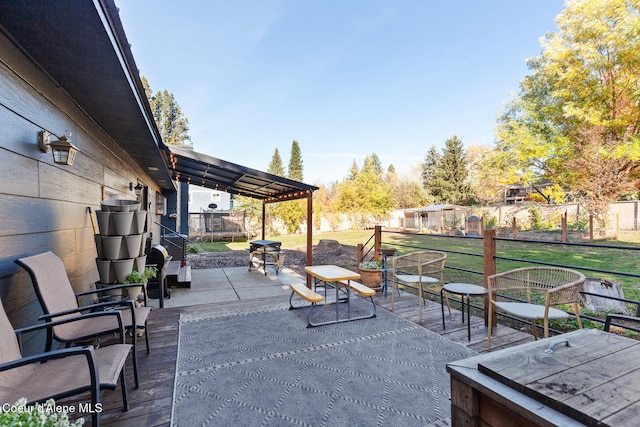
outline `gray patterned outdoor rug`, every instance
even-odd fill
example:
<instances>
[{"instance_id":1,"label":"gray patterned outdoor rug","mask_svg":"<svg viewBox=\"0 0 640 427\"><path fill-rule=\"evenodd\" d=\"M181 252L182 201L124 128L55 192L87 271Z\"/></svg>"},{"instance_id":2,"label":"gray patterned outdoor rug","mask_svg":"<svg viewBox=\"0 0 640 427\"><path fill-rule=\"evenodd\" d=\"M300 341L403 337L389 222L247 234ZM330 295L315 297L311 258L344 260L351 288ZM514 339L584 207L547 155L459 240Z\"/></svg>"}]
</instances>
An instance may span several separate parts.
<instances>
[{"instance_id":1,"label":"gray patterned outdoor rug","mask_svg":"<svg viewBox=\"0 0 640 427\"><path fill-rule=\"evenodd\" d=\"M194 315L182 314L181 321L172 420L172 426L445 426L450 424L450 381L445 369L446 363L472 356L476 353L379 307L375 318L310 328L306 327L305 310L287 310L288 303L259 311L234 310Z\"/></svg>"}]
</instances>

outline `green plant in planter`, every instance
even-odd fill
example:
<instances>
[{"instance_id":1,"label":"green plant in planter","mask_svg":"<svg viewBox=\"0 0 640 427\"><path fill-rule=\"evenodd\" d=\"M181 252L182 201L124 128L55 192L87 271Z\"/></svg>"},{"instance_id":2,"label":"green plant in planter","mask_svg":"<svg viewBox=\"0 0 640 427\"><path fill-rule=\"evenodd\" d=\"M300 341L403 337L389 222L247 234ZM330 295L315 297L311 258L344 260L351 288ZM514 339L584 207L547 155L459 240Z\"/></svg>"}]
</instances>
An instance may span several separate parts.
<instances>
[{"instance_id":1,"label":"green plant in planter","mask_svg":"<svg viewBox=\"0 0 640 427\"><path fill-rule=\"evenodd\" d=\"M382 265L382 260L377 260L379 261L366 261L359 264L360 269L371 270L381 270L383 266Z\"/></svg>"},{"instance_id":2,"label":"green plant in planter","mask_svg":"<svg viewBox=\"0 0 640 427\"><path fill-rule=\"evenodd\" d=\"M124 284L139 284L146 285L149 278L156 277L158 271L156 267L145 267L144 272L142 273L135 269L125 278ZM142 291L142 286L127 288L126 291L128 295L131 300L140 300L140 294Z\"/></svg>"},{"instance_id":3,"label":"green plant in planter","mask_svg":"<svg viewBox=\"0 0 640 427\"><path fill-rule=\"evenodd\" d=\"M125 279L124 284L146 283L149 278L156 277L157 273L157 267L145 267L144 272L140 273L139 271L134 269Z\"/></svg>"}]
</instances>

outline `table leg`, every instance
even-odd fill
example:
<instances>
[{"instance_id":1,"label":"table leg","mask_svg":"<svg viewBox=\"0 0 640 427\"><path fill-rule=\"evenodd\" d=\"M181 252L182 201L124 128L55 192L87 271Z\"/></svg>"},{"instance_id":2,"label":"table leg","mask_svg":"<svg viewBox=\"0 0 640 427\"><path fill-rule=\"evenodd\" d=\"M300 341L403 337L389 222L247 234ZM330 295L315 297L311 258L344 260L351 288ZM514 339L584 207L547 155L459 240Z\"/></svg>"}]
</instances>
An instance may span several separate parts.
<instances>
[{"instance_id":1,"label":"table leg","mask_svg":"<svg viewBox=\"0 0 640 427\"><path fill-rule=\"evenodd\" d=\"M347 294L347 318L349 319L351 318L350 313L350 280L348 280L347 283L347 290L346 288Z\"/></svg>"},{"instance_id":2,"label":"table leg","mask_svg":"<svg viewBox=\"0 0 640 427\"><path fill-rule=\"evenodd\" d=\"M339 320L339 287L337 283L334 283L336 291L336 300L335 305L336 303L336 322L340 321Z\"/></svg>"},{"instance_id":3,"label":"table leg","mask_svg":"<svg viewBox=\"0 0 640 427\"><path fill-rule=\"evenodd\" d=\"M470 341L470 301L469 294L467 294L467 319L468 337L468 341ZM463 298L464 300L464 297Z\"/></svg>"},{"instance_id":4,"label":"table leg","mask_svg":"<svg viewBox=\"0 0 640 427\"><path fill-rule=\"evenodd\" d=\"M263 265L264 273L265 277L267 275L266 260L266 247L264 247L263 250Z\"/></svg>"},{"instance_id":5,"label":"table leg","mask_svg":"<svg viewBox=\"0 0 640 427\"><path fill-rule=\"evenodd\" d=\"M441 288L440 293L441 301L442 319L443 330L446 329L445 324L444 302L444 288Z\"/></svg>"}]
</instances>

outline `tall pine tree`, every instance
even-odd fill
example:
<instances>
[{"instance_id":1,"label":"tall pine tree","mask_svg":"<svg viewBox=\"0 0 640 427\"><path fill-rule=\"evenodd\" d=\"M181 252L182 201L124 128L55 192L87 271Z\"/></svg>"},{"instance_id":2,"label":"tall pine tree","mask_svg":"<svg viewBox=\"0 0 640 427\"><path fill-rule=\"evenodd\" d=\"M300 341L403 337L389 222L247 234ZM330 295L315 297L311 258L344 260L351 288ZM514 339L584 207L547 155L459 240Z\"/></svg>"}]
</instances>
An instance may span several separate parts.
<instances>
[{"instance_id":1,"label":"tall pine tree","mask_svg":"<svg viewBox=\"0 0 640 427\"><path fill-rule=\"evenodd\" d=\"M299 145L297 140L293 140L291 148L291 155L288 168L288 178L297 181L302 182L303 178L303 164Z\"/></svg>"},{"instance_id":2,"label":"tall pine tree","mask_svg":"<svg viewBox=\"0 0 640 427\"><path fill-rule=\"evenodd\" d=\"M362 172L366 172L371 173L376 177L381 178L383 174L383 168L380 160L376 153L371 153L373 154L365 156Z\"/></svg>"},{"instance_id":3,"label":"tall pine tree","mask_svg":"<svg viewBox=\"0 0 640 427\"><path fill-rule=\"evenodd\" d=\"M274 215L284 223L288 233L294 233L298 231L306 216L306 203L302 200L292 200L294 201L279 202L273 211ZM298 141L294 140L291 146L291 153L288 168L288 178L297 181L302 182L303 178L303 163L299 146ZM274 162L275 154L272 160L272 164Z\"/></svg>"},{"instance_id":4,"label":"tall pine tree","mask_svg":"<svg viewBox=\"0 0 640 427\"><path fill-rule=\"evenodd\" d=\"M273 155L271 160L268 166L267 172L271 174L283 177L285 176L285 172L283 163L278 149L276 148Z\"/></svg>"},{"instance_id":5,"label":"tall pine tree","mask_svg":"<svg viewBox=\"0 0 640 427\"><path fill-rule=\"evenodd\" d=\"M151 108L153 116L161 136L163 142L168 145L191 146L191 142L189 134L189 122L182 112L180 107L175 99L174 95L166 90L153 93L146 78L142 77L141 80Z\"/></svg>"},{"instance_id":6,"label":"tall pine tree","mask_svg":"<svg viewBox=\"0 0 640 427\"><path fill-rule=\"evenodd\" d=\"M433 144L425 156L425 159L422 165L421 181L424 189L431 195L431 190L430 185L435 170L439 162L441 157L440 153L437 152L436 148Z\"/></svg>"},{"instance_id":7,"label":"tall pine tree","mask_svg":"<svg viewBox=\"0 0 640 427\"><path fill-rule=\"evenodd\" d=\"M467 179L468 174L466 154L462 142L456 135L445 141L445 147L441 156L436 166L432 171L428 184L428 190L435 198L439 203L463 203L467 201L471 195L471 190Z\"/></svg>"}]
</instances>

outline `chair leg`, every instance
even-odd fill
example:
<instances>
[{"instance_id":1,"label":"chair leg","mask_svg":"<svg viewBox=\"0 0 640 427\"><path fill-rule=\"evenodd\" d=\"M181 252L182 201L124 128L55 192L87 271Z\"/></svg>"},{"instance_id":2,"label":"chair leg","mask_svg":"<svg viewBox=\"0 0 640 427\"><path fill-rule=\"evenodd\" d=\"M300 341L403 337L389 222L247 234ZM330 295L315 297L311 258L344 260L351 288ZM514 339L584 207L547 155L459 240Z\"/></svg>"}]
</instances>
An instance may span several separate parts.
<instances>
[{"instance_id":1,"label":"chair leg","mask_svg":"<svg viewBox=\"0 0 640 427\"><path fill-rule=\"evenodd\" d=\"M492 329L492 316L493 318L492 307L491 302L489 303L488 312L488 338L487 336L488 342L488 348L487 346L488 351L491 351L491 347Z\"/></svg>"},{"instance_id":2,"label":"chair leg","mask_svg":"<svg viewBox=\"0 0 640 427\"><path fill-rule=\"evenodd\" d=\"M133 333L132 342L133 346L132 351L134 375L135 383L135 388L138 389L139 387L138 365L137 352L137 336L136 329L137 328L133 327Z\"/></svg>"},{"instance_id":3,"label":"chair leg","mask_svg":"<svg viewBox=\"0 0 640 427\"><path fill-rule=\"evenodd\" d=\"M125 378L125 368L123 365L123 367L120 374L120 380L121 388L123 403L123 409L125 412L129 410L128 401L128 395L126 383Z\"/></svg>"},{"instance_id":4,"label":"chair leg","mask_svg":"<svg viewBox=\"0 0 640 427\"><path fill-rule=\"evenodd\" d=\"M395 276L394 279L392 281L392 311L394 311L394 301L396 285L396 281Z\"/></svg>"},{"instance_id":5,"label":"chair leg","mask_svg":"<svg viewBox=\"0 0 640 427\"><path fill-rule=\"evenodd\" d=\"M423 286L421 281L418 288L422 298L419 295L420 313L420 323L422 323L423 315L423 310L424 300L423 302L424 295Z\"/></svg>"},{"instance_id":6,"label":"chair leg","mask_svg":"<svg viewBox=\"0 0 640 427\"><path fill-rule=\"evenodd\" d=\"M145 332L145 338L146 344L147 354L150 354L150 349L149 340L148 329L145 323L144 334Z\"/></svg>"},{"instance_id":7,"label":"chair leg","mask_svg":"<svg viewBox=\"0 0 640 427\"><path fill-rule=\"evenodd\" d=\"M579 307L577 303L574 303L574 311L577 322L579 329L582 329L583 327L581 320L579 309Z\"/></svg>"},{"instance_id":8,"label":"chair leg","mask_svg":"<svg viewBox=\"0 0 640 427\"><path fill-rule=\"evenodd\" d=\"M548 338L549 336L549 322L547 318L545 318L543 322L544 324L544 338Z\"/></svg>"},{"instance_id":9,"label":"chair leg","mask_svg":"<svg viewBox=\"0 0 640 427\"><path fill-rule=\"evenodd\" d=\"M443 330L446 329L445 324L444 302L445 295L444 290L444 288L441 288L440 292L441 300L441 304L442 320ZM448 296L447 299L448 301Z\"/></svg>"},{"instance_id":10,"label":"chair leg","mask_svg":"<svg viewBox=\"0 0 640 427\"><path fill-rule=\"evenodd\" d=\"M534 336L534 340L536 340L538 339L537 334L537 330L536 323L535 319L531 321L532 328L532 332ZM548 331L546 327L545 328L545 338L548 333Z\"/></svg>"}]
</instances>

